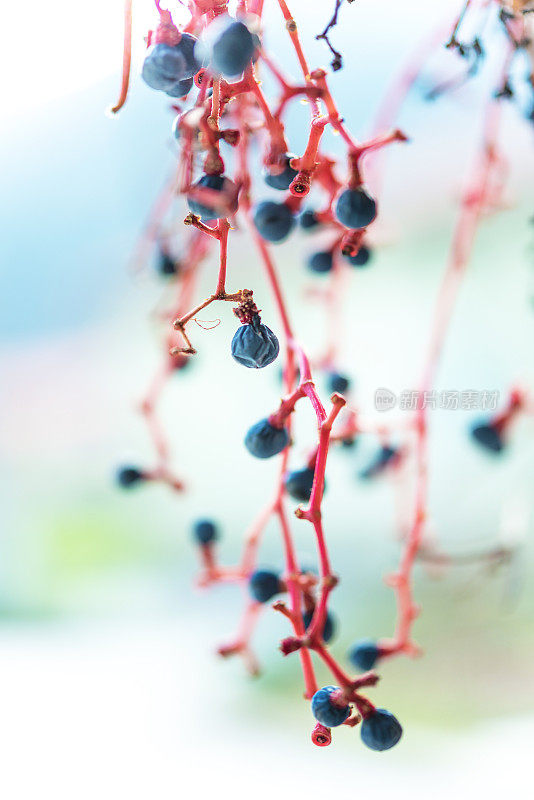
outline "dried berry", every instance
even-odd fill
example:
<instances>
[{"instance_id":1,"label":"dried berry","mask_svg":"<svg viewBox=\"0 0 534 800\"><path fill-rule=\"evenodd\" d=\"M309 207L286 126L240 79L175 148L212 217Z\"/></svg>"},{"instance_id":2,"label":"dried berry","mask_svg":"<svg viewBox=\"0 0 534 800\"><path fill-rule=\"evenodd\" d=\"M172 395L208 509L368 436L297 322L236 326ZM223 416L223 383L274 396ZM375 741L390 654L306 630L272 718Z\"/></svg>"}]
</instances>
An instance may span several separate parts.
<instances>
[{"instance_id":1,"label":"dried berry","mask_svg":"<svg viewBox=\"0 0 534 800\"><path fill-rule=\"evenodd\" d=\"M237 362L249 368L264 368L273 362L279 354L279 342L272 330L261 322L257 313L249 323L242 324L233 336L231 347L232 356Z\"/></svg>"}]
</instances>

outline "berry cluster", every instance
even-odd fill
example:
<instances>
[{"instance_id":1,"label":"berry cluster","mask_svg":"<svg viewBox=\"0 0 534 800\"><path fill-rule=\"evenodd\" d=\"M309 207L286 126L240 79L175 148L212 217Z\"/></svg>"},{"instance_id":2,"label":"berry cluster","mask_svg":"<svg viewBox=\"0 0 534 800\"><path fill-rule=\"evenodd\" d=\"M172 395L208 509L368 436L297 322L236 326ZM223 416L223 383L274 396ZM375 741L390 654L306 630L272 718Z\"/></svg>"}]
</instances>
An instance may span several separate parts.
<instances>
[{"instance_id":1,"label":"berry cluster","mask_svg":"<svg viewBox=\"0 0 534 800\"><path fill-rule=\"evenodd\" d=\"M124 489L155 479L181 492L183 484L171 471L168 443L157 419L156 406L168 376L183 369L195 352L187 326L205 308L216 302L231 302L240 323L229 348L234 361L250 369L265 369L282 354L284 396L279 406L251 426L244 436L244 448L258 460L280 456L276 490L246 533L242 559L236 567L221 567L217 556L218 524L212 519L198 519L192 529L202 562L201 586L226 581L247 584L248 600L237 639L219 648L221 656L241 655L252 673L259 669L249 643L257 617L269 602L288 620L292 633L279 644L283 655L299 652L306 694L316 721L311 740L320 747L330 744L332 727L360 725L362 742L375 751L389 750L401 739L402 727L390 711L375 707L361 690L375 686L379 678L374 669L383 659L418 653L411 631L418 612L411 593L414 562L423 552L422 542L427 514L427 410L421 405L401 431L366 422L352 402L352 382L339 368L336 328L344 275L370 263L373 251L368 230L378 215L378 203L364 181L365 157L407 137L393 125L398 104L414 82L413 65L393 88L395 100L379 110L380 130L365 143L357 142L349 132L331 94L326 70L309 68L295 22L285 0L277 1L303 77L295 84L283 75L263 44L262 0L239 0L235 18L228 13L228 0L191 0L189 21L179 28L156 0L159 24L149 35L141 75L148 87L179 99L172 131L178 146L178 171L160 197L148 226L147 245L159 244L158 272L177 289L177 299L168 313L164 362L141 406L159 459L152 471L125 465L116 476ZM326 466L331 445L352 446L363 433L377 436L377 454L359 476L366 481L405 470L410 458L415 464L415 498L398 571L387 580L397 595L397 621L392 639L359 640L351 648L346 659L359 674L355 678L344 670L327 645L335 636L337 624L327 605L338 580L332 569L322 518ZM326 355L311 362L296 336L270 247L287 239L297 227L311 235L320 230L331 237L329 245L313 252L306 263L311 272L328 274L329 287L325 295L332 322ZM490 179L498 163L496 140L500 94L489 99L483 151L464 197L440 304L451 303L450 280L456 289L468 262L469 246L482 211L490 201ZM263 321L251 289L227 291L228 237L235 220L248 227L277 306L280 330L275 334ZM495 418L477 425L471 433L478 444L495 453L502 451L505 431L516 414L529 406L524 392L513 390L508 408ZM293 415L302 402L310 402L317 419L318 439L308 457L290 469ZM319 572L300 565L286 508L292 500L298 503L294 516L309 523L315 535ZM177 192L187 201L188 240L177 259L163 235L163 221ZM305 100L310 112L308 143L301 155L290 151L283 119L287 107L298 98ZM258 568L258 552L264 530L272 517L279 523L285 568ZM209 297L194 304L197 270L214 242L219 250L219 268L216 286ZM429 339L429 354L420 390L430 390L440 356L449 315L438 312ZM323 151L323 136L329 128L339 134L347 150L344 165ZM262 149L262 183L279 194L267 199L252 181L252 145ZM127 1L123 87L115 112L123 105L128 91L131 20ZM271 103L265 96L258 76L263 68L273 74L280 93ZM336 685L318 687L312 655L328 668ZM510 46L515 48L523 18L519 12L505 27ZM317 388L312 369L322 371L331 397L326 407ZM339 1L332 19L321 36L333 50L333 70L341 68L341 56L331 46L327 34L337 20ZM303 205L312 190L322 203ZM451 38L455 40L463 16L454 22ZM508 50L502 73L509 73Z\"/></svg>"}]
</instances>

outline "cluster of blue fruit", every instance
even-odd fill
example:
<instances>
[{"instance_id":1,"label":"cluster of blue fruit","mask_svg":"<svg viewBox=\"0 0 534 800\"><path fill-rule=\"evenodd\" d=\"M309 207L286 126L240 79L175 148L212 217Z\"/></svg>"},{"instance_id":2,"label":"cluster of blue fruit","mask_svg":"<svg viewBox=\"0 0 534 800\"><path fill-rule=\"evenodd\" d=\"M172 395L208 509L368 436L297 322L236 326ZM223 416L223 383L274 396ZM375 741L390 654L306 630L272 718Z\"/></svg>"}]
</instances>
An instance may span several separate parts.
<instances>
[{"instance_id":1,"label":"cluster of blue fruit","mask_svg":"<svg viewBox=\"0 0 534 800\"><path fill-rule=\"evenodd\" d=\"M385 709L376 708L365 717L361 724L361 738L365 745L374 751L383 751L391 748L398 743L402 735L402 726L393 714ZM351 715L351 708L349 704L344 704L340 698L341 692L338 686L325 686L317 691L314 695L311 702L312 712L316 719L323 725L328 728L340 726Z\"/></svg>"},{"instance_id":2,"label":"cluster of blue fruit","mask_svg":"<svg viewBox=\"0 0 534 800\"><path fill-rule=\"evenodd\" d=\"M209 65L210 71L230 78L240 75L252 60L257 46L257 38L249 30L245 24L227 17L222 17L210 27L210 34L206 42L201 42L189 33L182 33L177 44L157 43L148 49L142 68L142 78L151 88L162 91L172 97L185 97L193 86L193 77L203 65Z\"/></svg>"},{"instance_id":3,"label":"cluster of blue fruit","mask_svg":"<svg viewBox=\"0 0 534 800\"><path fill-rule=\"evenodd\" d=\"M384 709L377 709L363 720L361 728L362 741L373 750L387 750L398 742L402 733L402 728L394 716ZM312 699L312 712L319 722L329 728L341 725L350 715L351 709L348 704L338 703L339 687L327 686L316 692ZM272 570L258 569L249 577L249 589L252 599L259 603L267 603L277 595L286 591L286 587L279 573ZM349 652L348 657L354 667L361 671L373 669L380 657L380 650L376 643L370 640L362 640L354 645ZM193 538L199 546L210 546L220 537L217 526L211 519L198 519L193 526ZM325 643L329 642L335 634L335 623L331 614L327 613L321 637ZM304 625L307 629L312 621L313 609L303 612Z\"/></svg>"}]
</instances>

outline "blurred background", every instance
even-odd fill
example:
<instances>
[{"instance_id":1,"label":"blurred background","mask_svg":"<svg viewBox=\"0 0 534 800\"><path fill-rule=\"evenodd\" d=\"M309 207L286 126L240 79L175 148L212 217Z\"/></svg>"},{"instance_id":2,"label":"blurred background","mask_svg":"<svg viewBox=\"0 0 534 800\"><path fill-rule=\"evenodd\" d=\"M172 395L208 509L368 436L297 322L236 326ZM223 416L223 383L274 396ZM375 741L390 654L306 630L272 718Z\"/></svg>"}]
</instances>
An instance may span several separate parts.
<instances>
[{"instance_id":1,"label":"blurred background","mask_svg":"<svg viewBox=\"0 0 534 800\"><path fill-rule=\"evenodd\" d=\"M245 529L273 486L276 464L253 462L240 443L248 426L274 409L279 398L278 364L251 375L228 357L235 322L230 308L217 308L218 328L193 331L199 353L190 369L171 378L160 411L170 437L176 470L189 485L183 497L154 484L123 494L113 484L118 463L152 464L154 456L137 406L161 360L162 338L151 314L166 290L150 259L132 269L132 257L152 203L176 163L169 102L138 79L145 32L156 20L149 0L134 2L134 65L130 98L116 120L104 114L118 92L122 41L122 3L94 0L89 9L60 0L3 10L3 30L25 32L5 39L0 56L6 85L0 112L2 147L1 397L2 457L0 556L0 787L7 798L29 798L48 785L56 798L170 798L190 786L195 796L272 797L274 793L328 791L343 797L362 789L371 797L465 797L476 791L494 798L525 783L534 733L532 523L528 512L534 474L532 420L517 421L505 458L491 459L472 445L467 433L474 411L436 411L431 413L431 528L446 551L458 554L513 543L516 555L497 571L472 565L430 575L416 568L416 595L424 610L414 632L426 655L383 665L381 683L371 697L401 718L406 732L400 746L388 754L371 753L360 744L358 731L337 730L331 748L314 748L297 658L283 659L276 647L287 631L283 617L266 611L253 641L264 670L258 679L248 678L239 660L217 660L215 647L233 636L243 600L242 591L228 585L200 592L193 583L197 561L189 530L195 516L214 516L222 526L221 561L235 563ZM344 334L339 367L354 377L357 405L372 413L375 388L416 389L439 281L443 273L462 188L479 144L484 103L493 88L504 41L497 24L489 25L485 41L488 55L479 76L460 90L429 104L423 98L427 89L462 66L442 48L431 58L403 108L399 123L411 140L388 151L379 224L370 238L377 251L371 267L350 274L343 313ZM517 380L533 387L533 125L526 120L527 100L520 94L503 108L502 151L510 166L502 210L482 221L438 375L436 389L500 391L502 400ZM394 598L381 579L397 563L394 487L386 480L364 485L356 479L378 444L363 437L356 450L332 452L324 514L333 563L342 580L331 601L340 629L332 649L341 659L354 638L392 634ZM350 130L364 138L389 82L420 40L453 17L460 4L361 0L344 7L332 41L344 55L345 68L331 77L331 86ZM296 328L310 353L319 353L325 339L325 310L308 293L320 280L305 272L305 257L323 241L298 233L275 253ZM267 324L277 330L276 312L245 232L236 231L230 242L230 285L253 287ZM329 52L315 37L327 23L334 3L291 2L311 64L328 66ZM265 42L287 72L297 73L276 2L267 2ZM287 118L291 150L303 152L308 109L297 103ZM294 464L314 441L314 415L304 408L297 418ZM271 527L261 553L262 565L282 568L278 531ZM306 525L292 525L301 558L314 565L314 547ZM210 256L197 297L211 290L217 265ZM523 81L528 65L518 57L514 74ZM342 153L338 140L328 133L327 150ZM269 195L258 179L258 196Z\"/></svg>"}]
</instances>

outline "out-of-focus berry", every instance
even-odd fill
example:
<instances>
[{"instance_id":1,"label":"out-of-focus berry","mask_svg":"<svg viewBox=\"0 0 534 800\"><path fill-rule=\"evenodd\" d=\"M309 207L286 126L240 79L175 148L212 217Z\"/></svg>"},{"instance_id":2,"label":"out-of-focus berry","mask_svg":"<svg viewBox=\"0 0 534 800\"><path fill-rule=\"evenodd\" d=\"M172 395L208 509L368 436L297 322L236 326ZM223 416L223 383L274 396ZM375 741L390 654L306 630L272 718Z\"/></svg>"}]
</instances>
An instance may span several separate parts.
<instances>
[{"instance_id":1,"label":"out-of-focus berry","mask_svg":"<svg viewBox=\"0 0 534 800\"><path fill-rule=\"evenodd\" d=\"M267 602L283 590L279 575L273 571L265 570L257 570L251 576L249 580L249 587L252 597L258 602L263 603Z\"/></svg>"},{"instance_id":2,"label":"out-of-focus berry","mask_svg":"<svg viewBox=\"0 0 534 800\"><path fill-rule=\"evenodd\" d=\"M285 239L294 227L295 222L293 214L286 204L272 201L262 201L256 207L253 214L254 223L260 235L266 240L272 242L279 242Z\"/></svg>"},{"instance_id":3,"label":"out-of-focus berry","mask_svg":"<svg viewBox=\"0 0 534 800\"><path fill-rule=\"evenodd\" d=\"M266 418L254 424L248 431L245 437L244 443L248 451L254 456L261 459L267 459L283 451L289 445L289 436L285 427L279 428L272 425L267 418Z\"/></svg>"},{"instance_id":4,"label":"out-of-focus berry","mask_svg":"<svg viewBox=\"0 0 534 800\"><path fill-rule=\"evenodd\" d=\"M206 519L196 520L193 526L193 536L198 544L205 545L214 542L218 537L218 532L216 524L212 520Z\"/></svg>"},{"instance_id":5,"label":"out-of-focus berry","mask_svg":"<svg viewBox=\"0 0 534 800\"><path fill-rule=\"evenodd\" d=\"M194 214L200 217L203 221L207 222L226 217L236 212L238 206L237 193L237 188L231 180L223 175L203 175L193 186L193 188L202 187L221 193L221 201L220 205L207 200L204 202L196 199L192 196L188 196L188 203L190 211Z\"/></svg>"},{"instance_id":6,"label":"out-of-focus berry","mask_svg":"<svg viewBox=\"0 0 534 800\"><path fill-rule=\"evenodd\" d=\"M282 158L282 164L283 170L278 173L270 172L264 169L263 172L265 183L272 188L279 190L287 190L291 183L298 173L298 171L291 167L289 162L296 157L292 154L285 154Z\"/></svg>"}]
</instances>

